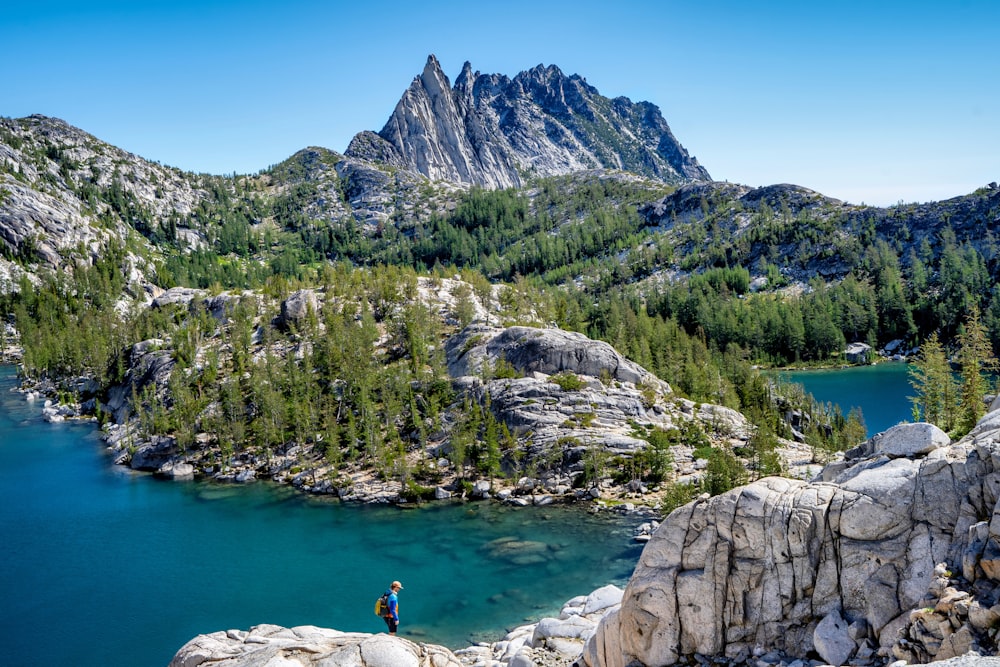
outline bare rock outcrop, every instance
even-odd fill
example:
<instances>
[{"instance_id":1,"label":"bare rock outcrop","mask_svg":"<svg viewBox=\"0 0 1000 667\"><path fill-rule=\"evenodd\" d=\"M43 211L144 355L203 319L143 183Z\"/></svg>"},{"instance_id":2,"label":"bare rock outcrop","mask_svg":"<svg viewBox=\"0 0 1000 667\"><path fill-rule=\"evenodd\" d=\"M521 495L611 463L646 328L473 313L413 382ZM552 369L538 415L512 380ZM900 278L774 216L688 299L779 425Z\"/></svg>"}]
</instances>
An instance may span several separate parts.
<instances>
[{"instance_id":1,"label":"bare rock outcrop","mask_svg":"<svg viewBox=\"0 0 1000 667\"><path fill-rule=\"evenodd\" d=\"M636 427L671 429L694 419L734 438L748 438L748 422L739 412L720 406L700 405L673 395L669 385L625 357L609 345L577 333L552 328L516 327L500 328L474 323L447 341L445 348L449 370L457 386L485 401L515 437L530 437L529 457L550 462L555 454L561 467L571 473L583 471L585 454L593 448L615 455L631 456L649 446L637 432ZM676 464L691 459L690 448L678 447L673 452ZM501 368L510 368L511 372L497 373Z\"/></svg>"},{"instance_id":2,"label":"bare rock outcrop","mask_svg":"<svg viewBox=\"0 0 1000 667\"><path fill-rule=\"evenodd\" d=\"M314 290L304 289L296 291L290 295L281 303L279 321L284 328L289 329L298 326L310 317L317 317L319 310L319 300Z\"/></svg>"},{"instance_id":3,"label":"bare rock outcrop","mask_svg":"<svg viewBox=\"0 0 1000 667\"><path fill-rule=\"evenodd\" d=\"M57 268L82 259L77 249L84 248L88 260L98 255L109 240L126 237L129 224L135 225L140 218L165 218L172 215L187 215L206 195L199 189L180 171L153 163L105 143L59 119L35 115L19 119L0 119L0 246L6 253ZM108 198L118 204L95 203L97 193L111 193ZM103 223L95 224L102 213Z\"/></svg>"},{"instance_id":4,"label":"bare rock outcrop","mask_svg":"<svg viewBox=\"0 0 1000 667\"><path fill-rule=\"evenodd\" d=\"M255 667L268 665L346 667L461 667L461 663L449 649L440 646L414 643L406 639L382 634L350 633L312 626L289 628L272 625L258 625L247 631L233 630L197 636L182 647L169 663L170 667L196 667L207 664L217 667Z\"/></svg>"},{"instance_id":5,"label":"bare rock outcrop","mask_svg":"<svg viewBox=\"0 0 1000 667\"><path fill-rule=\"evenodd\" d=\"M558 616L516 627L496 642L482 643L452 652L446 648L382 634L352 633L311 626L288 628L272 625L257 625L248 631L232 630L197 636L183 646L170 663L170 667L195 667L202 665L229 667L248 667L273 665L331 667L457 667L461 665L500 667L559 667L573 664L580 655L584 643L594 632L600 619L610 610L618 609L623 591L614 585L607 585L587 595L574 597L564 604Z\"/></svg>"},{"instance_id":6,"label":"bare rock outcrop","mask_svg":"<svg viewBox=\"0 0 1000 667\"><path fill-rule=\"evenodd\" d=\"M830 471L816 484L771 477L712 498L704 497L671 513L646 546L618 610L605 617L583 656L589 667L623 667L630 664L669 665L697 654L746 659L767 650L801 658L819 657L830 664L883 664L897 658L924 663L973 651L995 655L1000 605L1000 411L985 416L968 436L951 445L930 425L911 424L877 438L854 450L846 463ZM906 433L913 446L901 445L901 434Z\"/></svg>"},{"instance_id":7,"label":"bare rock outcrop","mask_svg":"<svg viewBox=\"0 0 1000 667\"><path fill-rule=\"evenodd\" d=\"M649 383L662 383L655 376L623 356L607 343L591 339L579 333L553 328L541 328L518 326L500 329L482 325L472 325L448 341L449 371L454 377L481 373L483 364L502 359L523 374L538 373L552 375L562 371L634 384ZM662 382L664 390L669 392L669 386Z\"/></svg>"}]
</instances>

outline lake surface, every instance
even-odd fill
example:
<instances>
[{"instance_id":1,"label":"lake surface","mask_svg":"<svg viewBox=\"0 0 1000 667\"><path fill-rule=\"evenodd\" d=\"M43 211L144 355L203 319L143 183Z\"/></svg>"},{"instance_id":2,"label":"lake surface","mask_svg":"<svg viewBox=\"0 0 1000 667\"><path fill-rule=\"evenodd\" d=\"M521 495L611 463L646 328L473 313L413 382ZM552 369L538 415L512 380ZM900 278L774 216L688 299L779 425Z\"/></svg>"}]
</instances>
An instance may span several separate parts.
<instances>
[{"instance_id":1,"label":"lake surface","mask_svg":"<svg viewBox=\"0 0 1000 667\"><path fill-rule=\"evenodd\" d=\"M490 502L431 504L418 509L342 505L262 483L245 486L165 482L112 465L93 425L49 424L40 419L40 407L9 390L17 384L10 367L0 367L0 640L4 665L166 665L179 647L197 634L267 623L289 626L312 624L347 631L380 632L386 627L372 612L375 600L394 578L406 586L400 595L401 636L457 648L478 640L497 640L508 628L557 612L564 601L611 582L624 586L642 549L630 539L638 519L558 507L509 509Z\"/></svg>"},{"instance_id":2,"label":"lake surface","mask_svg":"<svg viewBox=\"0 0 1000 667\"><path fill-rule=\"evenodd\" d=\"M854 406L861 409L869 436L884 431L898 423L911 420L911 402L909 397L915 393L909 382L908 365L897 361L870 366L857 366L840 369L774 372L772 375L787 381L799 383L820 402L828 402L840 406L845 417Z\"/></svg>"}]
</instances>

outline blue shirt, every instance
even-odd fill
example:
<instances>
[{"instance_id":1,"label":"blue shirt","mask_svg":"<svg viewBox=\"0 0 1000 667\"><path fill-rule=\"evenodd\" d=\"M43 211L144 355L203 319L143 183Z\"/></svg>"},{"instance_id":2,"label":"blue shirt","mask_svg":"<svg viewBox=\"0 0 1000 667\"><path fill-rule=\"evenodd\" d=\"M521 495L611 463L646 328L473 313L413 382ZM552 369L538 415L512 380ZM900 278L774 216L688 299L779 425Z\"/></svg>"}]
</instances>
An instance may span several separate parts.
<instances>
[{"instance_id":1,"label":"blue shirt","mask_svg":"<svg viewBox=\"0 0 1000 667\"><path fill-rule=\"evenodd\" d=\"M398 610L398 599L397 594L390 589L388 592L389 593L388 600L388 604L389 612L393 619L397 622L399 621Z\"/></svg>"}]
</instances>

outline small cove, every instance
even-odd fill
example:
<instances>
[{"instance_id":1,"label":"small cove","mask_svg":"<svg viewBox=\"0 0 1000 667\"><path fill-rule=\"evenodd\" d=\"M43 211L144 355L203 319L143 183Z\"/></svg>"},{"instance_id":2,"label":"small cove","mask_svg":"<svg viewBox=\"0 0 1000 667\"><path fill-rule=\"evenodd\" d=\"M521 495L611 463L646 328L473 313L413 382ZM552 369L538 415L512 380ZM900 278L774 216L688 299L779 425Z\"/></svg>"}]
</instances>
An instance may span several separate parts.
<instances>
[{"instance_id":1,"label":"small cove","mask_svg":"<svg viewBox=\"0 0 1000 667\"><path fill-rule=\"evenodd\" d=\"M909 383L908 364L897 362L889 362L880 364L833 369L790 371L773 371L768 374L783 381L799 383L819 402L839 405L845 417L854 406L861 409L869 437L902 422L911 420L911 403L909 397L913 395L913 389Z\"/></svg>"},{"instance_id":2,"label":"small cove","mask_svg":"<svg viewBox=\"0 0 1000 667\"><path fill-rule=\"evenodd\" d=\"M385 626L371 611L375 599L393 578L405 584L400 600L402 636L457 648L478 640L495 640L508 628L557 611L564 601L608 583L625 584L642 549L630 539L638 519L561 507L511 509L494 503L432 503L410 511L389 507L349 506L264 483L241 486L164 482L111 465L94 425L44 423L37 407L10 390L17 385L12 368L0 366L0 555L0 622L6 664L165 665L179 646L199 633L270 623L289 626L311 624L348 631L381 632Z\"/></svg>"}]
</instances>

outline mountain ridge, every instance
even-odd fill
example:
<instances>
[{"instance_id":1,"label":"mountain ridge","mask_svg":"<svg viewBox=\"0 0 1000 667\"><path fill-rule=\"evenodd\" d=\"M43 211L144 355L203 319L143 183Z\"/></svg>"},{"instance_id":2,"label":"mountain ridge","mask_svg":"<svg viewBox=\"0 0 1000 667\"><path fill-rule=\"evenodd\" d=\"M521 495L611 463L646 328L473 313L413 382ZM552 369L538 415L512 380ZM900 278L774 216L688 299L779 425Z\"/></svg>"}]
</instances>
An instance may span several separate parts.
<instances>
[{"instance_id":1,"label":"mountain ridge","mask_svg":"<svg viewBox=\"0 0 1000 667\"><path fill-rule=\"evenodd\" d=\"M550 176L597 168L621 169L672 183L710 179L709 175L675 138L656 106L646 102L633 103L625 97L605 98L579 75L566 76L556 65L539 65L510 78L504 75L475 73L467 60L453 87L433 54L405 92L378 136L386 143L364 150L353 140L346 155L401 164L434 180L450 180L492 188L521 187L529 175Z\"/></svg>"}]
</instances>

